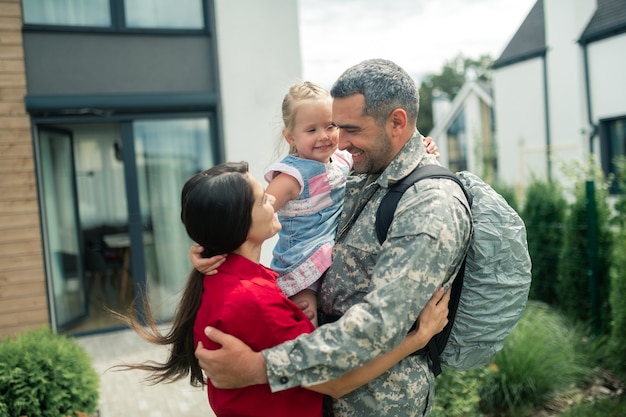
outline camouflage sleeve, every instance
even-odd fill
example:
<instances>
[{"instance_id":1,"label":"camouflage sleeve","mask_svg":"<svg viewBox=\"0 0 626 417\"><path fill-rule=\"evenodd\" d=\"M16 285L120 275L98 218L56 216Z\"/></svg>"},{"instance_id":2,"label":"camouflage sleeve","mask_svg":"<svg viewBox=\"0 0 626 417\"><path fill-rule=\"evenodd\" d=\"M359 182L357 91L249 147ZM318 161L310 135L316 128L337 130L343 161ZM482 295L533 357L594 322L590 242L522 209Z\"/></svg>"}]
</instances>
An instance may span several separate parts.
<instances>
[{"instance_id":1,"label":"camouflage sleeve","mask_svg":"<svg viewBox=\"0 0 626 417\"><path fill-rule=\"evenodd\" d=\"M457 270L468 243L471 230L470 212L460 189L449 180L424 180L409 189L400 201L387 240L381 249L373 233L374 211L361 214L366 218L355 223L347 239L336 252L346 279L354 281L359 272L367 270L371 275L368 288L361 289L368 293L361 302L351 307L339 321L321 327L312 333L263 351L267 366L267 373L272 391L278 391L300 385L307 386L331 380L391 349L401 341L438 285L445 283Z\"/></svg>"}]
</instances>

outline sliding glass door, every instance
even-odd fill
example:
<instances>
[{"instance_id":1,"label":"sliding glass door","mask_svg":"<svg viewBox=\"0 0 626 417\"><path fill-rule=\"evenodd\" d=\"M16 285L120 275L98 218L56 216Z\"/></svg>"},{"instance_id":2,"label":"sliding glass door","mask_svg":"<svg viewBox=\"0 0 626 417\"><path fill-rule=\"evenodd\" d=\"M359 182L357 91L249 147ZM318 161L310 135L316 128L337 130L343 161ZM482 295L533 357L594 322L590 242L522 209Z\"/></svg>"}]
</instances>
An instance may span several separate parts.
<instances>
[{"instance_id":1,"label":"sliding glass door","mask_svg":"<svg viewBox=\"0 0 626 417\"><path fill-rule=\"evenodd\" d=\"M40 166L40 185L43 197L43 206L44 244L47 252L48 292L53 307L51 314L58 329L64 329L87 315L87 307L85 293L85 284L79 237L79 226L80 222L76 202L76 190L72 135L70 131L58 129L40 129L38 133L38 146L41 157Z\"/></svg>"},{"instance_id":2,"label":"sliding glass door","mask_svg":"<svg viewBox=\"0 0 626 417\"><path fill-rule=\"evenodd\" d=\"M191 268L187 255L191 243L180 220L180 195L184 182L194 174L213 165L213 157L208 137L210 130L209 121L206 117L170 120L143 120L133 122L134 149L137 172L139 205L143 232L142 237L146 270L146 288L158 319L166 319L172 316L181 291Z\"/></svg>"},{"instance_id":3,"label":"sliding glass door","mask_svg":"<svg viewBox=\"0 0 626 417\"><path fill-rule=\"evenodd\" d=\"M55 329L67 333L86 333L119 327L123 324L111 315L111 310L126 314L132 306L142 314L142 296L148 296L157 320L164 321L171 319L191 269L188 252L191 243L180 220L180 195L183 184L192 175L216 163L210 118L203 116L121 120L105 123L77 123L49 124L38 129L38 161L41 181L40 202L44 216L44 233L46 244L47 274L51 309Z\"/></svg>"}]
</instances>

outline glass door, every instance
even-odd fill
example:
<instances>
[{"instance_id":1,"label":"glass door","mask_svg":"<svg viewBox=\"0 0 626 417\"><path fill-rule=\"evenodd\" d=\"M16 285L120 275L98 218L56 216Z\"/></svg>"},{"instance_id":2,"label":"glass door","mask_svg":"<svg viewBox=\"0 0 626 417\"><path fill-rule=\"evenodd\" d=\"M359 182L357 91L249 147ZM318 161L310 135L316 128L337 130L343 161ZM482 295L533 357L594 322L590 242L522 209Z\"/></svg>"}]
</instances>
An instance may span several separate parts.
<instances>
[{"instance_id":1,"label":"glass door","mask_svg":"<svg viewBox=\"0 0 626 417\"><path fill-rule=\"evenodd\" d=\"M57 329L65 333L81 334L123 327L123 323L112 315L111 310L126 314L132 306L141 316L144 296L148 296L157 320L166 321L171 319L192 266L188 258L189 240L180 219L180 195L183 184L192 175L213 165L215 157L209 116L200 117L140 119L92 123L68 123L39 127L39 160L47 252L50 305Z\"/></svg>"},{"instance_id":2,"label":"glass door","mask_svg":"<svg viewBox=\"0 0 626 417\"><path fill-rule=\"evenodd\" d=\"M64 329L87 315L87 306L79 230L80 221L76 201L76 190L72 133L66 130L42 128L38 132L38 147L40 155L40 181L43 211L44 243L46 247L49 296L53 299L51 313L56 329Z\"/></svg>"},{"instance_id":3,"label":"glass door","mask_svg":"<svg viewBox=\"0 0 626 417\"><path fill-rule=\"evenodd\" d=\"M208 168L216 163L211 147L209 118L204 117L193 118L154 120L137 120L132 123L132 132L137 182L138 205L137 209L141 214L141 233L139 239L134 240L143 243L143 253L145 269L145 286L157 320L167 320L172 317L192 266L188 258L188 249L193 242L188 238L180 218L181 205L180 198L182 188L187 179L196 173Z\"/></svg>"}]
</instances>

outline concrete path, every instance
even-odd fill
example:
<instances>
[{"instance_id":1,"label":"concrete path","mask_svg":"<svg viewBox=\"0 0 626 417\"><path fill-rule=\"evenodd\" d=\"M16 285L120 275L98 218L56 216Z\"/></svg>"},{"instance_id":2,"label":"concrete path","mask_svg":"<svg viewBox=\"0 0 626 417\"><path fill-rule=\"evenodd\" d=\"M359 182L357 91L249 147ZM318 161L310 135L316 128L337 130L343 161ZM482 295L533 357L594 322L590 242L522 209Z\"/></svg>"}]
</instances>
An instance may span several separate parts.
<instances>
[{"instance_id":1,"label":"concrete path","mask_svg":"<svg viewBox=\"0 0 626 417\"><path fill-rule=\"evenodd\" d=\"M206 390L192 387L187 379L168 384L151 385L143 380L147 373L140 371L118 371L108 370L112 366L125 363L139 363L148 360L162 361L167 356L167 348L149 344L143 341L131 330L125 330L105 334L77 337L77 341L93 359L94 366L100 376L100 394L99 417L216 417L208 405Z\"/></svg>"}]
</instances>

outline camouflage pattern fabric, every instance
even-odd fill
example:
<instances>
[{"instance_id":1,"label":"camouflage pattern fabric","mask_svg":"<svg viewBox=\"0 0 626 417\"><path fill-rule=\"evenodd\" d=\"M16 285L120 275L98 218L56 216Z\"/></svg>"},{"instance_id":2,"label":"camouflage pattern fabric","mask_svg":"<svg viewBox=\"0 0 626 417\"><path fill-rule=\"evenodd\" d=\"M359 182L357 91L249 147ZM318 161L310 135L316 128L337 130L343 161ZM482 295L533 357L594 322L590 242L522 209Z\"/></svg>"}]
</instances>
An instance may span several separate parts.
<instances>
[{"instance_id":1,"label":"camouflage pattern fabric","mask_svg":"<svg viewBox=\"0 0 626 417\"><path fill-rule=\"evenodd\" d=\"M325 314L344 315L338 322L322 326L312 333L264 351L271 389L277 391L300 385L307 386L331 380L391 349L402 340L437 287L442 284L449 286L460 265L471 235L471 217L469 207L461 189L453 181L434 179L423 180L411 187L400 200L387 239L382 246L378 243L374 228L376 210L389 185L401 179L418 165L437 164L435 158L426 154L420 136L416 133L381 175L351 177L346 192L346 201L333 254L333 262L324 279L319 295L319 306ZM434 398L434 378L424 356L409 356L374 381L333 402L336 417L424 416L430 412Z\"/></svg>"}]
</instances>

